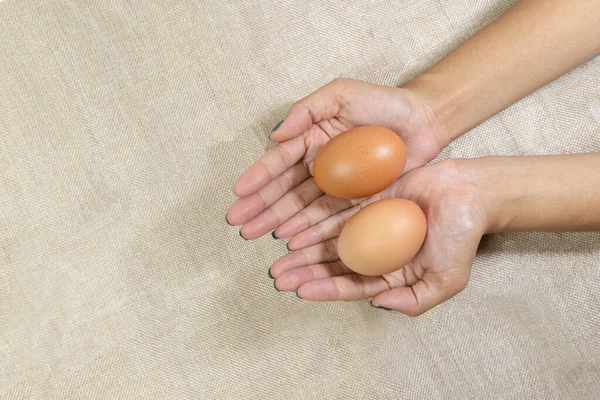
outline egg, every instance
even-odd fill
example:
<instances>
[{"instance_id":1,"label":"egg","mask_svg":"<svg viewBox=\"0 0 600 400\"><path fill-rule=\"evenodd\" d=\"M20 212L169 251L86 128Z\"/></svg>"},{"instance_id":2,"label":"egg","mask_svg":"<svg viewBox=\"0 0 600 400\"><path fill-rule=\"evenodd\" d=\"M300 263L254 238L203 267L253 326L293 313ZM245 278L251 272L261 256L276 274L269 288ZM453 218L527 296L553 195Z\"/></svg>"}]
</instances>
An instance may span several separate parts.
<instances>
[{"instance_id":1,"label":"egg","mask_svg":"<svg viewBox=\"0 0 600 400\"><path fill-rule=\"evenodd\" d=\"M348 199L358 199L367 197L382 191L399 178L404 169L406 161L406 148L402 139L394 132L386 128L375 126L361 126L343 132L325 144L316 157L313 169L313 176L318 187L327 194L334 197Z\"/></svg>"},{"instance_id":2,"label":"egg","mask_svg":"<svg viewBox=\"0 0 600 400\"><path fill-rule=\"evenodd\" d=\"M422 247L427 231L427 221L424 213L416 203L406 199L394 198L377 201L369 204L360 210L347 221L339 237L337 246L338 254L342 262L351 270L361 275L376 276L386 274L400 269L410 262Z\"/></svg>"}]
</instances>

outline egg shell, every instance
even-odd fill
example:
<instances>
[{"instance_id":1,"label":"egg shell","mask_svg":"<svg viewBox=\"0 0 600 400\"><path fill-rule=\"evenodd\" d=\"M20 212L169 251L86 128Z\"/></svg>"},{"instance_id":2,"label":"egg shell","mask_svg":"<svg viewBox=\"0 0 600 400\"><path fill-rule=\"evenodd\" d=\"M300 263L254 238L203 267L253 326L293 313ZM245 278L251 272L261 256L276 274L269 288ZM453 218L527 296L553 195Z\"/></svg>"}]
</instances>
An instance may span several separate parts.
<instances>
[{"instance_id":1,"label":"egg shell","mask_svg":"<svg viewBox=\"0 0 600 400\"><path fill-rule=\"evenodd\" d=\"M317 186L324 192L334 197L348 199L358 199L367 197L378 193L386 188L399 178L404 169L406 161L406 148L402 139L394 132L386 128L374 126L361 126L341 133L328 142L318 153L314 163L313 174Z\"/></svg>"},{"instance_id":2,"label":"egg shell","mask_svg":"<svg viewBox=\"0 0 600 400\"><path fill-rule=\"evenodd\" d=\"M427 230L427 221L424 213L418 205L411 201L404 199L393 198L374 202L364 207L348 220L343 228L338 241L338 254L340 258L348 268L361 275L376 276L386 274L401 269L413 259L420 249L424 241Z\"/></svg>"}]
</instances>

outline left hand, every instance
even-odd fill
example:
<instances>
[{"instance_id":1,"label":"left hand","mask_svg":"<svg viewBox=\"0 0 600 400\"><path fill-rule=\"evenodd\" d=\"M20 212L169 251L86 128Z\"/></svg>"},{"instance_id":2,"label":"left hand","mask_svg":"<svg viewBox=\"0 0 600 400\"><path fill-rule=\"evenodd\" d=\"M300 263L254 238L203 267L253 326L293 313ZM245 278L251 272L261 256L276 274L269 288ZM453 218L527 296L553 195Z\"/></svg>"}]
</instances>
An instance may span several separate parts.
<instances>
[{"instance_id":1,"label":"left hand","mask_svg":"<svg viewBox=\"0 0 600 400\"><path fill-rule=\"evenodd\" d=\"M350 79L338 79L309 95L292 106L283 122L270 138L279 143L271 148L238 179L234 186L234 192L239 198L227 212L227 221L233 225L241 225L240 234L247 239L256 239L271 231L279 238L295 236L306 228L328 217L342 212L365 199L349 201L325 195L317 186L312 176L315 157L326 143L342 132L359 126L370 125L383 126L397 133L404 141L407 151L405 172L425 164L437 156L450 140L443 130L428 103L423 100L418 92L409 89L377 85ZM290 247L302 246L302 237L291 240Z\"/></svg>"},{"instance_id":2,"label":"left hand","mask_svg":"<svg viewBox=\"0 0 600 400\"><path fill-rule=\"evenodd\" d=\"M346 212L342 221L327 219L310 228L328 233L324 240L288 254L275 262L270 270L278 290L295 291L299 297L306 300L325 301L344 300L348 301L373 297L372 302L374 306L397 310L410 316L417 316L457 294L465 288L469 280L471 269L481 237L486 232L485 203L477 187L469 181L464 160L447 160L436 164L413 170L402 177L386 190ZM410 263L401 269L392 273L374 277L365 276L354 273L341 262L337 254L337 238L346 220L363 206L374 201L393 197L407 198L418 204L424 210L428 223L428 229L425 241L420 251Z\"/></svg>"}]
</instances>

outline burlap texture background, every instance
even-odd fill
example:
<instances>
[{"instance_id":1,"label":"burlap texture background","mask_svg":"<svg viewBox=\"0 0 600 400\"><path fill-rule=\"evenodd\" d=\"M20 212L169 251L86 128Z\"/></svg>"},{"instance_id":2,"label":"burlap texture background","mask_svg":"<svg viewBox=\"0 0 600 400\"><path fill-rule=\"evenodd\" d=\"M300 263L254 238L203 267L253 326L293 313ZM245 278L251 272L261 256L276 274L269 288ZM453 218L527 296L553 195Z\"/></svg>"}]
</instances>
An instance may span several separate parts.
<instances>
[{"instance_id":1,"label":"burlap texture background","mask_svg":"<svg viewBox=\"0 0 600 400\"><path fill-rule=\"evenodd\" d=\"M0 0L0 399L104 398L253 399L525 398L594 399L600 394L600 234L590 233L493 235L484 239L467 290L417 319L374 309L366 301L346 303L311 303L274 290L266 268L285 251L285 243L267 237L247 243L224 221L234 180L270 146L267 135L293 102L340 75L397 86L419 73L513 4L514 0L280 1L153 0L149 1ZM450 145L440 157L469 157L490 154L539 154L600 151L600 63L597 58L494 117Z\"/></svg>"}]
</instances>

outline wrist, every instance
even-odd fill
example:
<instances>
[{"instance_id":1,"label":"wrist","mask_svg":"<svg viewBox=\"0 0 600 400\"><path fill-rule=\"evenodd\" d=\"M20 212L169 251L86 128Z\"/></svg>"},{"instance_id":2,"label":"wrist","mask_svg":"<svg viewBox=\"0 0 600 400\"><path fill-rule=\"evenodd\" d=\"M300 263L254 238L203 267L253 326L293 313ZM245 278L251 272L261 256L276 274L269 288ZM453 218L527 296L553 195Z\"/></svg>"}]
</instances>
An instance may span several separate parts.
<instances>
[{"instance_id":1,"label":"wrist","mask_svg":"<svg viewBox=\"0 0 600 400\"><path fill-rule=\"evenodd\" d=\"M484 157L473 159L465 159L461 161L461 174L464 181L476 188L481 200L481 207L485 224L485 233L503 232L509 230L516 215L522 199L526 198L526 180L519 176L523 171L506 162L504 157Z\"/></svg>"},{"instance_id":2,"label":"wrist","mask_svg":"<svg viewBox=\"0 0 600 400\"><path fill-rule=\"evenodd\" d=\"M438 126L439 135L442 142L446 145L466 132L465 125L464 116L461 112L462 106L465 102L466 95L466 91L462 90L458 90L454 87L448 87L437 83L445 77L435 74L426 72L403 87L413 93L416 98L421 102L429 115L430 119Z\"/></svg>"},{"instance_id":3,"label":"wrist","mask_svg":"<svg viewBox=\"0 0 600 400\"><path fill-rule=\"evenodd\" d=\"M462 178L465 183L470 183L481 196L481 202L486 224L486 233L514 231L549 231L554 232L600 230L600 224L600 163L600 153L577 154L549 156L487 157L462 161Z\"/></svg>"}]
</instances>

